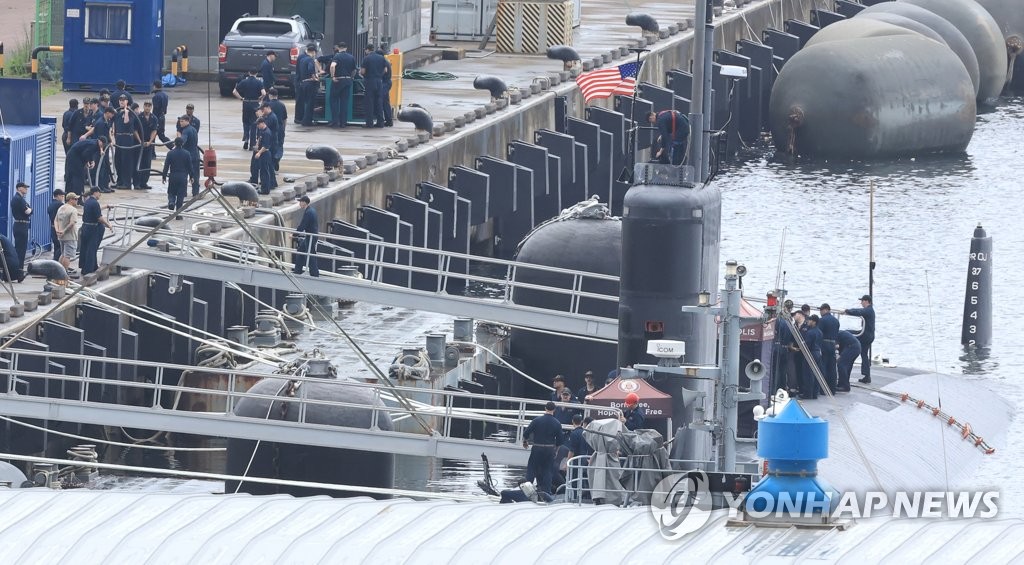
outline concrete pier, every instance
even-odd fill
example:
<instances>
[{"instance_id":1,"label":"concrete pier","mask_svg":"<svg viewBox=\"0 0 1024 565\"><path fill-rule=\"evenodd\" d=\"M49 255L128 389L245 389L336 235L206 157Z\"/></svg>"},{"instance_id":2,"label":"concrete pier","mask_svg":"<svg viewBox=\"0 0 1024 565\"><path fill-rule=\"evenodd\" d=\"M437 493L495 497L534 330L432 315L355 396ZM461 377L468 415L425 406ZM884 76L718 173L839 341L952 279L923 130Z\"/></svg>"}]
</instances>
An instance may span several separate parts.
<instances>
[{"instance_id":1,"label":"concrete pier","mask_svg":"<svg viewBox=\"0 0 1024 565\"><path fill-rule=\"evenodd\" d=\"M324 173L319 162L305 159L305 147L318 143L335 147L342 153L346 165L366 165L309 193L322 223L335 218L353 221L357 207L368 204L384 207L386 196L394 191L412 195L418 181L445 183L449 166L468 165L480 155L504 155L508 142L530 138L534 130L553 127L556 97L565 97L569 116L582 117L586 108L574 80L562 81L562 63L544 57L468 51L467 58L456 61L437 60L421 70L453 73L458 78L446 81L403 81L403 104L418 104L431 112L435 124L452 125L442 135L420 142L412 124L395 122L395 127L383 129L304 127L289 122L277 194ZM601 0L585 3L582 26L575 31L574 44L583 61L605 67L629 62L633 56L627 49L643 43L650 51L639 80L663 85L666 70L689 68L692 49L693 3L637 2L628 9L619 2ZM184 87L168 89L171 115L184 113L185 103L193 103L201 120L200 145L214 147L218 151L219 181L244 180L249 176L249 152L242 149L240 102L218 96L216 84L194 82ZM762 0L737 8L727 4L724 14L716 19L715 46L732 49L738 39L759 40L761 31L769 27L781 29L786 18L806 20L810 9L798 0ZM488 92L472 88L473 78L483 74L495 75L524 94L520 102L486 111L491 99ZM96 283L93 289L129 301L143 297L145 276L131 272ZM124 202L153 207L167 204L159 177L151 178L152 191L119 191L100 200L106 206ZM644 37L639 29L624 25L626 11L650 12L658 21L665 38ZM68 92L43 99L43 114L60 116L71 97L81 98L85 94ZM43 281L31 278L13 287L20 300L37 299ZM298 223L299 211L295 202L285 201L274 208L288 225ZM456 43L448 42L407 54L411 58L439 59L440 51ZM0 325L5 333L34 322L35 316L22 316ZM0 312L7 312L13 302L9 296L0 296ZM63 175L63 153L58 147L57 179ZM44 316L59 300L40 306L35 314ZM72 323L73 309L68 309L56 318ZM170 226L179 233L190 228L175 220ZM224 238L238 237L238 229L221 230ZM154 168L162 167L163 149L158 150ZM389 157L370 165L366 155ZM204 207L217 214L220 205L211 201ZM591 104L611 108L611 99ZM268 214L250 221L273 221ZM286 100L290 115L294 112L292 100ZM467 121L466 114L483 116Z\"/></svg>"}]
</instances>

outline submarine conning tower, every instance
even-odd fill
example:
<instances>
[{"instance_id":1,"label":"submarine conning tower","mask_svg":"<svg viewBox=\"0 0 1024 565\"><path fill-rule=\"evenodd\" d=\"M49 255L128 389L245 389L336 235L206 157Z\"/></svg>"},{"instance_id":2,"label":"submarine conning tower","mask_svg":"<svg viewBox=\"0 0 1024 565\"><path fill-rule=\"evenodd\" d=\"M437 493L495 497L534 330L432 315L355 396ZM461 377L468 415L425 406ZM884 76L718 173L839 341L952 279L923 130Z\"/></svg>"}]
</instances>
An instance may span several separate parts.
<instances>
[{"instance_id":1,"label":"submarine conning tower","mask_svg":"<svg viewBox=\"0 0 1024 565\"><path fill-rule=\"evenodd\" d=\"M635 183L625 195L623 204L617 364L622 368L638 363L658 363L657 359L646 353L648 340L673 340L686 342L685 363L710 364L714 362L717 333L712 317L681 313L681 307L698 305L698 293L717 291L721 214L721 196L718 189L693 181L692 167L644 163L635 166Z\"/></svg>"}]
</instances>

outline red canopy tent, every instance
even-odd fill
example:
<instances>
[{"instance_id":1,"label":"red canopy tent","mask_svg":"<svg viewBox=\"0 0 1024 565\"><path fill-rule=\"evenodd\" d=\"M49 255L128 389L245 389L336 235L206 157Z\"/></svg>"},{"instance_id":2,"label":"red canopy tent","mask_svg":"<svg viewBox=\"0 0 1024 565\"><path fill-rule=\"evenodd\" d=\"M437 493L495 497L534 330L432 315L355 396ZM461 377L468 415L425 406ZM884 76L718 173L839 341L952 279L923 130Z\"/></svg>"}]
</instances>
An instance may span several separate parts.
<instances>
[{"instance_id":1,"label":"red canopy tent","mask_svg":"<svg viewBox=\"0 0 1024 565\"><path fill-rule=\"evenodd\" d=\"M591 395L591 400L588 404L594 406L608 406L616 408L623 408L625 401L625 397L630 393L636 393L640 399L639 403L645 410L647 419L666 419L671 417L672 413L671 396L659 390L642 379L624 379L618 376L615 380ZM611 412L598 411L597 418L614 416Z\"/></svg>"}]
</instances>

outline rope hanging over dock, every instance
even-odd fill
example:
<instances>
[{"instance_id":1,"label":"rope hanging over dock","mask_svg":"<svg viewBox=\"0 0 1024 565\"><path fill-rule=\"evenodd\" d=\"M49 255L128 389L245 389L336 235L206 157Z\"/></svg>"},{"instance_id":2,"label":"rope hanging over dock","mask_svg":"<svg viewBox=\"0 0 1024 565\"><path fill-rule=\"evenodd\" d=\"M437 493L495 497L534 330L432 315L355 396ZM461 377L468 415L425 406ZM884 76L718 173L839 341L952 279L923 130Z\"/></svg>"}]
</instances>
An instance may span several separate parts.
<instances>
[{"instance_id":1,"label":"rope hanging over dock","mask_svg":"<svg viewBox=\"0 0 1024 565\"><path fill-rule=\"evenodd\" d=\"M953 416L945 412L938 407L916 398L905 392L901 393L892 392L855 384L853 386L881 394L898 400L902 403L912 402L918 409L927 409L933 416L941 419L949 426L959 430L963 440L972 442L987 455L995 453L995 448L991 446L978 434L973 430L969 423L956 420Z\"/></svg>"}]
</instances>

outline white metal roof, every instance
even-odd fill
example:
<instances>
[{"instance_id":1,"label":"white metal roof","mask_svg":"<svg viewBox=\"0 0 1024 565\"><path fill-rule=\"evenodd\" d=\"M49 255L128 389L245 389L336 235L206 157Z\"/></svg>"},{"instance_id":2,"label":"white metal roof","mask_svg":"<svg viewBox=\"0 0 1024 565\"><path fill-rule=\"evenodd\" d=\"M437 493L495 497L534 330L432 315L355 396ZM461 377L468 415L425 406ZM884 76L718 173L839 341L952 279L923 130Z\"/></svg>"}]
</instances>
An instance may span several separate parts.
<instances>
[{"instance_id":1,"label":"white metal roof","mask_svg":"<svg viewBox=\"0 0 1024 565\"><path fill-rule=\"evenodd\" d=\"M785 528L725 527L725 515L720 513L706 529L673 542L663 539L647 509L559 505L429 502L400 499L381 501L364 498L339 499L268 496L117 492L111 491L54 491L43 489L0 489L0 553L5 563L243 564L386 563L512 563L606 563L719 562L814 560L828 562L872 563L886 559L896 563L923 562L930 558L940 562L1005 562L1024 553L1024 520L899 520L874 518L861 521L846 531Z\"/></svg>"}]
</instances>

